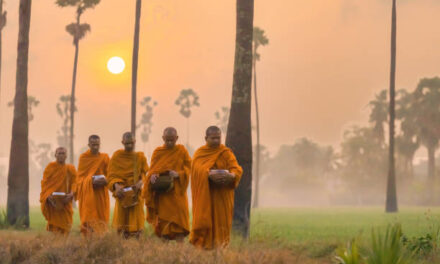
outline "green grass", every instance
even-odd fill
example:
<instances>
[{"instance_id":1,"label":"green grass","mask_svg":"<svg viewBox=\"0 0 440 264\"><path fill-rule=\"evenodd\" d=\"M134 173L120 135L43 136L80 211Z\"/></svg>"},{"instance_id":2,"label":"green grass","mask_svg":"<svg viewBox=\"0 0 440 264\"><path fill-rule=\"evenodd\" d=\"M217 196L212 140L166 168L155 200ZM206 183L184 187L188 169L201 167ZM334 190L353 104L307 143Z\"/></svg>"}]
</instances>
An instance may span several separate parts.
<instances>
[{"instance_id":1,"label":"green grass","mask_svg":"<svg viewBox=\"0 0 440 264\"><path fill-rule=\"evenodd\" d=\"M297 208L275 209L260 209L252 211L251 224L251 237L250 242L256 245L260 244L270 247L287 249L295 254L309 257L313 259L323 259L330 260L338 246L344 245L353 238L361 235L361 244L371 243L371 232L373 228L385 229L388 224L400 223L404 234L408 237L419 237L431 232L440 225L440 208L433 208L409 207L401 208L399 213L385 214L383 208L373 207L356 208L352 207L338 207L336 208ZM33 207L30 214L31 224L31 233L44 233L46 223L38 207ZM79 230L79 216L76 209L74 213L73 235L78 234ZM241 245L238 239L234 239L232 244ZM151 234L151 228L146 224L147 234Z\"/></svg>"},{"instance_id":2,"label":"green grass","mask_svg":"<svg viewBox=\"0 0 440 264\"><path fill-rule=\"evenodd\" d=\"M251 223L251 238L256 240L268 238L287 241L295 243L314 242L333 242L336 240L345 241L362 233L369 237L370 232L373 227L385 227L389 224L398 222L401 223L403 231L408 237L424 235L432 229L436 223L440 223L440 208L433 209L416 207L406 208L402 208L399 213L389 214L384 213L383 208L371 207L363 208L341 207L336 208L297 208L275 209L257 209L252 212ZM31 230L38 231L45 230L46 222L38 207L32 207L30 212ZM79 214L75 209L73 219L73 232L79 230Z\"/></svg>"}]
</instances>

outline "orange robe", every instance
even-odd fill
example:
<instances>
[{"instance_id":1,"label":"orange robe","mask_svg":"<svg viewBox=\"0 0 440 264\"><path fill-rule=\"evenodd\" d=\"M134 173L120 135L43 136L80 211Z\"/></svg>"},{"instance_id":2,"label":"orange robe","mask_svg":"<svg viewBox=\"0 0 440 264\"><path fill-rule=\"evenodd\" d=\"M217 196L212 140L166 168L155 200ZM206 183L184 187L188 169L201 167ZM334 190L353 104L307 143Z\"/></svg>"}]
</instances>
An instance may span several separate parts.
<instances>
[{"instance_id":1,"label":"orange robe","mask_svg":"<svg viewBox=\"0 0 440 264\"><path fill-rule=\"evenodd\" d=\"M215 247L222 247L228 245L231 231L234 203L234 190L238 185L243 171L237 161L235 156L231 150L223 145L213 149L206 145L201 147L195 152L192 163L191 176L192 202L192 209L193 215L192 224L192 228L190 236L190 242L196 246L207 249L211 249ZM217 169L224 169L236 175L235 183L231 186L223 187L211 186L209 182L209 170L214 168Z\"/></svg>"},{"instance_id":2,"label":"orange robe","mask_svg":"<svg viewBox=\"0 0 440 264\"><path fill-rule=\"evenodd\" d=\"M41 187L40 200L42 213L47 221L47 230L55 233L68 234L70 231L72 224L72 219L73 213L72 206L72 202L65 204L64 208L58 210L56 209L48 203L47 198L54 192L63 192L68 193L72 190L76 189L75 185L77 174L74 166L69 164L60 164L57 162L50 162L43 172L43 178L41 182Z\"/></svg>"},{"instance_id":3,"label":"orange robe","mask_svg":"<svg viewBox=\"0 0 440 264\"><path fill-rule=\"evenodd\" d=\"M97 188L93 188L93 181L92 177L95 175L103 175L107 176L107 169L109 161L109 157L106 153L93 154L89 150L80 156L78 168L77 190L76 194L79 201L79 209L81 225L81 233L87 235L94 232L98 233L102 233L107 230L109 219L109 212L110 210L108 189L106 186Z\"/></svg>"},{"instance_id":4,"label":"orange robe","mask_svg":"<svg viewBox=\"0 0 440 264\"><path fill-rule=\"evenodd\" d=\"M145 201L147 208L147 220L153 227L157 236L171 239L175 239L177 235L183 235L185 236L189 234L189 214L187 192L187 188L189 183L189 179L191 163L191 159L186 148L182 145L177 145L173 148L169 149L164 146L156 148L152 155L151 164L143 189ZM179 178L174 180L174 187L171 191L164 193L157 193L151 190L150 185L150 179L152 174L159 174L170 170L174 170L179 174Z\"/></svg>"},{"instance_id":5,"label":"orange robe","mask_svg":"<svg viewBox=\"0 0 440 264\"><path fill-rule=\"evenodd\" d=\"M124 150L118 150L113 155L109 163L108 172L108 186L111 191L114 192L114 184L119 183L126 187L132 186L141 179L145 182L146 173L148 170L148 166L146 158L142 152L127 152ZM118 198L116 200L113 218L112 226L120 232L127 232L132 233L142 231L144 228L145 215L143 207L143 198L140 193L138 196L138 204L129 208L123 208Z\"/></svg>"}]
</instances>

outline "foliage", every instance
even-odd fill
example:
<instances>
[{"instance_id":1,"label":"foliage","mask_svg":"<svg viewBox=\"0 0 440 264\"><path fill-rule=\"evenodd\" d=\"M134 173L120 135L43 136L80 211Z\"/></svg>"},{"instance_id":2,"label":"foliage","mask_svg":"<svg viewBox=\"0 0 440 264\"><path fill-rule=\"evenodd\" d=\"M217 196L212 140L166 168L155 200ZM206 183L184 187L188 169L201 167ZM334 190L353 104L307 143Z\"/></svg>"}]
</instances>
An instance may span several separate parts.
<instances>
[{"instance_id":1,"label":"foliage","mask_svg":"<svg viewBox=\"0 0 440 264\"><path fill-rule=\"evenodd\" d=\"M67 147L68 145L69 140L70 126L69 122L70 118L70 107L71 99L70 95L62 95L64 96L60 96L59 101L56 105L57 112L58 114L62 119L62 124L61 129L57 131L58 137L57 136L58 145L60 146ZM75 113L77 110L76 104L75 104Z\"/></svg>"},{"instance_id":2,"label":"foliage","mask_svg":"<svg viewBox=\"0 0 440 264\"><path fill-rule=\"evenodd\" d=\"M221 130L223 134L225 134L227 133L227 129L229 118L230 108L225 106L222 106L220 110L215 112L215 117L217 121L217 125Z\"/></svg>"},{"instance_id":3,"label":"foliage","mask_svg":"<svg viewBox=\"0 0 440 264\"><path fill-rule=\"evenodd\" d=\"M28 119L30 123L34 118L33 111L34 106L35 107L39 107L37 106L41 103L40 102L36 97L32 96L28 96L28 101L27 99L28 107ZM14 106L14 101L10 101L9 103L8 101L8 106L10 107Z\"/></svg>"},{"instance_id":4,"label":"foliage","mask_svg":"<svg viewBox=\"0 0 440 264\"><path fill-rule=\"evenodd\" d=\"M143 142L145 143L149 141L149 137L151 133L153 124L152 120L154 107L158 106L156 101L152 101L152 97L146 96L148 97L144 97L140 104L142 106L145 108L145 112L142 115L140 122L137 127L138 128L142 127L141 137Z\"/></svg>"},{"instance_id":5,"label":"foliage","mask_svg":"<svg viewBox=\"0 0 440 264\"><path fill-rule=\"evenodd\" d=\"M199 101L199 97L195 91L193 89L189 88L190 89L185 89L181 90L181 91L178 98L176 99L175 104L181 107L179 111L185 118L189 118L191 115L191 108L194 106L200 106Z\"/></svg>"},{"instance_id":6,"label":"foliage","mask_svg":"<svg viewBox=\"0 0 440 264\"><path fill-rule=\"evenodd\" d=\"M384 235L383 233L373 229L372 232L372 242L370 251L367 257L367 264L400 264L411 263L412 257L411 253L407 251L403 244L402 239L403 234L402 233L401 224L388 225Z\"/></svg>"},{"instance_id":7,"label":"foliage","mask_svg":"<svg viewBox=\"0 0 440 264\"><path fill-rule=\"evenodd\" d=\"M349 242L348 242L346 247L339 247L335 252L336 256L335 257L335 263L340 264L359 264L363 263L363 258L360 253L358 244L357 239L353 239Z\"/></svg>"}]
</instances>

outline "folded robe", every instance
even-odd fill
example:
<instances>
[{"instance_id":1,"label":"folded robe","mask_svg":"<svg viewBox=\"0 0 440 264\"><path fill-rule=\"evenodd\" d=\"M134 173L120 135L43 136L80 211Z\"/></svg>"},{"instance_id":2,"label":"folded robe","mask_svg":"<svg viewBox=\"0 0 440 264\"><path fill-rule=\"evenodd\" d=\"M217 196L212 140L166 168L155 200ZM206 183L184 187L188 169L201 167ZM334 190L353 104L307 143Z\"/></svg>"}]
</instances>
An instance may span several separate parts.
<instances>
[{"instance_id":1,"label":"folded robe","mask_svg":"<svg viewBox=\"0 0 440 264\"><path fill-rule=\"evenodd\" d=\"M235 156L231 150L223 145L213 148L206 145L201 147L195 152L192 163L191 172L192 212L193 212L192 227L190 237L190 242L196 246L207 249L225 246L229 243L232 224L234 201L234 190L238 185L242 175L242 169L238 163ZM219 187L210 185L208 176L211 169L223 169L235 174L235 181L231 186Z\"/></svg>"},{"instance_id":2,"label":"folded robe","mask_svg":"<svg viewBox=\"0 0 440 264\"><path fill-rule=\"evenodd\" d=\"M115 191L114 186L115 183L119 183L126 187L132 186L141 179L145 182L146 173L148 170L148 166L146 158L142 152L127 152L124 150L119 150L115 152L110 160L108 170L108 188L113 192ZM116 200L113 218L112 226L119 231L134 232L142 231L144 228L145 215L143 207L144 204L142 195L138 194L138 204L129 208L123 208L118 198Z\"/></svg>"},{"instance_id":3,"label":"folded robe","mask_svg":"<svg viewBox=\"0 0 440 264\"><path fill-rule=\"evenodd\" d=\"M165 146L157 147L153 153L150 166L145 183L144 182L143 194L147 208L147 220L154 228L156 235L160 237L167 237L171 239L175 238L177 234L185 235L189 235L189 214L187 193L186 193L189 182L189 178L191 163L191 159L186 148L182 145L177 145L170 149ZM174 187L171 191L164 193L158 193L151 190L150 183L151 174L160 174L170 170L174 170L179 174L179 178L174 180Z\"/></svg>"},{"instance_id":4,"label":"folded robe","mask_svg":"<svg viewBox=\"0 0 440 264\"><path fill-rule=\"evenodd\" d=\"M72 202L67 203L61 210L57 210L47 202L47 198L54 192L61 192L68 193L76 189L76 180L77 174L74 166L69 164L61 164L57 162L50 162L47 166L44 171L41 183L41 187L40 200L42 213L47 221L47 225L46 230L64 234L69 233L72 225L72 217L73 213L72 206Z\"/></svg>"},{"instance_id":5,"label":"folded robe","mask_svg":"<svg viewBox=\"0 0 440 264\"><path fill-rule=\"evenodd\" d=\"M78 168L77 189L76 195L79 202L79 208L81 227L81 232L86 235L90 232L101 233L107 230L109 220L110 206L108 190L107 186L97 188L93 188L93 176L98 175L107 175L107 169L109 161L109 156L104 153L94 154L89 150L80 156Z\"/></svg>"}]
</instances>

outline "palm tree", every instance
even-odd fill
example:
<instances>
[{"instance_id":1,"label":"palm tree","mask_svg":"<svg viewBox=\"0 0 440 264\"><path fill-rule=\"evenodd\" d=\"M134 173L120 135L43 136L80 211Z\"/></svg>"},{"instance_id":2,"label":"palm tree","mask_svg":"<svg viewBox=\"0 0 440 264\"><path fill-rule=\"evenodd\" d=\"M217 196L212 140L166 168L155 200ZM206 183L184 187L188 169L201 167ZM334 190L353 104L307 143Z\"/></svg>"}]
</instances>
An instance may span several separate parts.
<instances>
[{"instance_id":1,"label":"palm tree","mask_svg":"<svg viewBox=\"0 0 440 264\"><path fill-rule=\"evenodd\" d=\"M392 19L391 42L391 59L390 82L390 87L389 94L390 92L389 119L389 153L388 176L387 182L386 205L386 212L390 213L398 211L396 187L395 166L394 144L395 130L395 95L396 53L396 0L393 0L392 5Z\"/></svg>"},{"instance_id":2,"label":"palm tree","mask_svg":"<svg viewBox=\"0 0 440 264\"><path fill-rule=\"evenodd\" d=\"M34 118L33 111L32 111L34 107L37 107L40 103L40 102L36 97L32 96L28 96L28 101L27 99L28 105L28 120L29 122L33 121ZM10 107L14 106L14 101L12 101L8 103L9 108Z\"/></svg>"},{"instance_id":3,"label":"palm tree","mask_svg":"<svg viewBox=\"0 0 440 264\"><path fill-rule=\"evenodd\" d=\"M28 104L27 100L28 66L29 42L29 37L31 13L31 0L20 0L19 7L19 33L17 49L17 61L16 88L14 100L14 114L12 128L12 136L10 154L8 178L7 215L8 222L13 225L20 223L25 227L29 227L29 157L28 126Z\"/></svg>"},{"instance_id":4,"label":"palm tree","mask_svg":"<svg viewBox=\"0 0 440 264\"><path fill-rule=\"evenodd\" d=\"M404 167L408 180L412 180L414 174L413 167L413 163L414 157L416 152L420 146L420 141L417 135L417 126L415 117L417 113L413 111L415 110L413 106L414 96L412 93L408 93L406 90L400 89L402 90L397 91L398 96L396 112L396 117L400 122L400 129L401 133L396 139L396 149L404 159Z\"/></svg>"},{"instance_id":5,"label":"palm tree","mask_svg":"<svg viewBox=\"0 0 440 264\"><path fill-rule=\"evenodd\" d=\"M254 27L253 32L253 64L254 90L254 94L256 117L256 129L257 137L256 152L255 189L254 202L253 207L257 209L259 202L259 192L260 170L260 130L259 113L257 85L256 62L260 60L260 55L258 51L259 46L263 46L268 45L269 41L265 34L264 30L263 30L258 27Z\"/></svg>"},{"instance_id":6,"label":"palm tree","mask_svg":"<svg viewBox=\"0 0 440 264\"><path fill-rule=\"evenodd\" d=\"M152 121L154 108L156 107L158 103L156 101L152 101L152 99L149 95L143 98L143 99L140 103L141 106L143 106L145 110L140 121L140 122L137 126L137 128L141 128L141 137L142 141L144 144L144 152L146 144L149 142L149 137L152 131L153 122Z\"/></svg>"},{"instance_id":7,"label":"palm tree","mask_svg":"<svg viewBox=\"0 0 440 264\"><path fill-rule=\"evenodd\" d=\"M369 102L369 106L371 107L371 112L369 117L369 121L373 126L373 131L378 142L382 147L385 143L385 131L384 124L388 123L389 108L389 104L387 100L387 90L383 90L375 95L375 99Z\"/></svg>"},{"instance_id":8,"label":"palm tree","mask_svg":"<svg viewBox=\"0 0 440 264\"><path fill-rule=\"evenodd\" d=\"M254 0L237 0L236 17L236 30L235 53L233 83L231 102L230 115L226 140L226 145L232 149L236 156L239 163L243 169L243 175L239 185L235 191L233 228L245 238L249 237L250 214L252 191L252 141L251 116L252 70L252 51L253 29L254 5Z\"/></svg>"},{"instance_id":9,"label":"palm tree","mask_svg":"<svg viewBox=\"0 0 440 264\"><path fill-rule=\"evenodd\" d=\"M5 11L3 11L3 0L0 0L0 104L1 102L1 70L2 62L2 32L5 26L6 26L7 18L7 12Z\"/></svg>"},{"instance_id":10,"label":"palm tree","mask_svg":"<svg viewBox=\"0 0 440 264\"><path fill-rule=\"evenodd\" d=\"M134 37L133 47L132 62L132 91L131 114L131 131L134 136L136 132L136 112L137 94L136 96L137 90L137 81L138 65L139 43L140 22L141 12L141 8L142 0L136 0L135 22Z\"/></svg>"},{"instance_id":11,"label":"palm tree","mask_svg":"<svg viewBox=\"0 0 440 264\"><path fill-rule=\"evenodd\" d=\"M417 130L417 134L420 141L428 150L428 182L430 189L431 202L434 202L434 189L436 177L435 174L435 153L439 145L440 125L440 112L437 110L440 109L440 78L437 77L433 78L427 78L420 80L420 81L414 93L413 113L416 114L415 120Z\"/></svg>"},{"instance_id":12,"label":"palm tree","mask_svg":"<svg viewBox=\"0 0 440 264\"><path fill-rule=\"evenodd\" d=\"M91 29L90 25L86 23L80 23L81 16L85 11L90 8L94 8L101 0L56 0L56 4L61 7L66 7L71 6L76 8L76 21L66 26L66 30L73 38L73 44L75 48L72 82L71 94L70 113L70 124L69 157L69 161L72 165L74 162L74 123L75 103L76 99L75 95L76 85L77 70L79 53L79 41L85 37L85 36Z\"/></svg>"},{"instance_id":13,"label":"palm tree","mask_svg":"<svg viewBox=\"0 0 440 264\"><path fill-rule=\"evenodd\" d=\"M228 123L229 119L229 115L230 111L229 107L223 106L220 110L215 112L215 114L214 114L217 121L217 126L221 129L222 133L226 134L227 130Z\"/></svg>"},{"instance_id":14,"label":"palm tree","mask_svg":"<svg viewBox=\"0 0 440 264\"><path fill-rule=\"evenodd\" d=\"M192 113L191 108L195 106L200 106L199 100L199 96L197 94L193 89L189 88L190 89L182 89L178 97L175 102L176 105L180 106L180 110L179 111L182 115L184 117L187 119L187 148L190 148L189 140L190 130L189 119Z\"/></svg>"}]
</instances>

